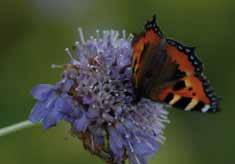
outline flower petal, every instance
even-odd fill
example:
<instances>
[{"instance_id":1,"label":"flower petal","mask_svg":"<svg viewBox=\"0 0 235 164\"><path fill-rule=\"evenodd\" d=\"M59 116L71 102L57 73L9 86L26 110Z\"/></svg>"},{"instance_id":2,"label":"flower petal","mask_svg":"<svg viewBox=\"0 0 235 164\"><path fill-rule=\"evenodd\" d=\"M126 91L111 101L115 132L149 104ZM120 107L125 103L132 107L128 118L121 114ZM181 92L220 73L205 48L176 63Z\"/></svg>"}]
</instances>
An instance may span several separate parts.
<instances>
[{"instance_id":1,"label":"flower petal","mask_svg":"<svg viewBox=\"0 0 235 164\"><path fill-rule=\"evenodd\" d=\"M29 117L29 120L34 123L41 121L48 113L48 111L45 107L45 106L43 102L39 102L35 104Z\"/></svg>"},{"instance_id":2,"label":"flower petal","mask_svg":"<svg viewBox=\"0 0 235 164\"><path fill-rule=\"evenodd\" d=\"M134 150L136 154L141 155L146 155L151 154L152 151L153 153L153 149L150 148L148 144L147 146L147 144L142 142L143 143L137 143L133 144Z\"/></svg>"},{"instance_id":3,"label":"flower petal","mask_svg":"<svg viewBox=\"0 0 235 164\"><path fill-rule=\"evenodd\" d=\"M63 115L59 112L55 110L52 110L52 112L51 110L43 120L43 128L46 129L50 128L51 127L56 125L63 117Z\"/></svg>"},{"instance_id":4,"label":"flower petal","mask_svg":"<svg viewBox=\"0 0 235 164\"><path fill-rule=\"evenodd\" d=\"M122 138L118 132L114 129L113 128L109 128L110 140L109 138L110 147L114 154L120 157L123 156L123 144L124 142Z\"/></svg>"},{"instance_id":5,"label":"flower petal","mask_svg":"<svg viewBox=\"0 0 235 164\"><path fill-rule=\"evenodd\" d=\"M82 132L86 131L87 127L89 123L89 122L84 112L82 116L79 120L78 118L74 123L74 126L76 130L80 131L84 131Z\"/></svg>"},{"instance_id":6,"label":"flower petal","mask_svg":"<svg viewBox=\"0 0 235 164\"><path fill-rule=\"evenodd\" d=\"M92 103L92 99L87 96L83 96L85 97L82 97L83 104L88 105L90 105Z\"/></svg>"},{"instance_id":7,"label":"flower petal","mask_svg":"<svg viewBox=\"0 0 235 164\"><path fill-rule=\"evenodd\" d=\"M73 80L66 80L63 87L63 92L68 92L74 83Z\"/></svg>"},{"instance_id":8,"label":"flower petal","mask_svg":"<svg viewBox=\"0 0 235 164\"><path fill-rule=\"evenodd\" d=\"M58 98L57 99L55 103L55 108L56 106L57 110L61 112L61 113L68 114L73 112L72 100L69 96L65 95L63 95Z\"/></svg>"},{"instance_id":9,"label":"flower petal","mask_svg":"<svg viewBox=\"0 0 235 164\"><path fill-rule=\"evenodd\" d=\"M46 100L50 92L54 90L55 88L55 86L47 84L40 84L38 85L32 89L32 96L36 99L40 101L42 101Z\"/></svg>"},{"instance_id":10,"label":"flower petal","mask_svg":"<svg viewBox=\"0 0 235 164\"><path fill-rule=\"evenodd\" d=\"M130 164L147 164L147 161L145 156L139 156L134 153L128 153L129 160Z\"/></svg>"}]
</instances>

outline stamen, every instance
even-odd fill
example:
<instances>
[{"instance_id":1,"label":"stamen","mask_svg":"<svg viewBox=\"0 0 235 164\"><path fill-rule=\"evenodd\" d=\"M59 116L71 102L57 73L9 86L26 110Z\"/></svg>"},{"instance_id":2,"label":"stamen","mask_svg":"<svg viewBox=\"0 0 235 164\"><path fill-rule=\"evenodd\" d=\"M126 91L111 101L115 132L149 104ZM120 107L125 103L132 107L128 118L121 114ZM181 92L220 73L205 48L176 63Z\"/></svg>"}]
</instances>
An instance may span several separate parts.
<instances>
[{"instance_id":1,"label":"stamen","mask_svg":"<svg viewBox=\"0 0 235 164\"><path fill-rule=\"evenodd\" d=\"M131 152L133 153L134 151L132 144L131 145L130 141L128 141L128 144Z\"/></svg>"},{"instance_id":2,"label":"stamen","mask_svg":"<svg viewBox=\"0 0 235 164\"><path fill-rule=\"evenodd\" d=\"M70 51L70 49L68 48L63 49L65 50L65 51L69 56L71 60L71 64L76 65L80 65L80 62L75 59Z\"/></svg>"},{"instance_id":3,"label":"stamen","mask_svg":"<svg viewBox=\"0 0 235 164\"><path fill-rule=\"evenodd\" d=\"M79 44L79 41L76 41L75 44L76 48Z\"/></svg>"},{"instance_id":4,"label":"stamen","mask_svg":"<svg viewBox=\"0 0 235 164\"><path fill-rule=\"evenodd\" d=\"M101 63L99 59L99 56L95 56L94 60L100 65L101 65Z\"/></svg>"},{"instance_id":5,"label":"stamen","mask_svg":"<svg viewBox=\"0 0 235 164\"><path fill-rule=\"evenodd\" d=\"M94 36L90 36L90 39L93 40L94 40Z\"/></svg>"},{"instance_id":6,"label":"stamen","mask_svg":"<svg viewBox=\"0 0 235 164\"><path fill-rule=\"evenodd\" d=\"M129 41L131 41L134 37L134 35L133 34L129 34L128 38L126 39Z\"/></svg>"},{"instance_id":7,"label":"stamen","mask_svg":"<svg viewBox=\"0 0 235 164\"><path fill-rule=\"evenodd\" d=\"M113 41L114 43L117 39L119 35L119 32L118 31L114 31L113 37Z\"/></svg>"},{"instance_id":8,"label":"stamen","mask_svg":"<svg viewBox=\"0 0 235 164\"><path fill-rule=\"evenodd\" d=\"M135 159L137 163L137 164L141 164L141 163L136 155L135 154Z\"/></svg>"},{"instance_id":9,"label":"stamen","mask_svg":"<svg viewBox=\"0 0 235 164\"><path fill-rule=\"evenodd\" d=\"M51 67L51 68L55 69L53 68L63 68L63 65L52 64Z\"/></svg>"},{"instance_id":10,"label":"stamen","mask_svg":"<svg viewBox=\"0 0 235 164\"><path fill-rule=\"evenodd\" d=\"M83 29L79 27L78 30L81 42L83 43L81 44L85 44L85 40L84 35L82 30Z\"/></svg>"},{"instance_id":11,"label":"stamen","mask_svg":"<svg viewBox=\"0 0 235 164\"><path fill-rule=\"evenodd\" d=\"M162 145L165 141L166 139L167 138L162 135L160 135L157 137L157 141L161 143Z\"/></svg>"},{"instance_id":12,"label":"stamen","mask_svg":"<svg viewBox=\"0 0 235 164\"><path fill-rule=\"evenodd\" d=\"M123 39L126 39L126 31L124 29L122 32L123 37L122 35Z\"/></svg>"},{"instance_id":13,"label":"stamen","mask_svg":"<svg viewBox=\"0 0 235 164\"><path fill-rule=\"evenodd\" d=\"M96 39L98 40L100 36L100 31L98 30L96 30Z\"/></svg>"},{"instance_id":14,"label":"stamen","mask_svg":"<svg viewBox=\"0 0 235 164\"><path fill-rule=\"evenodd\" d=\"M69 48L65 48L64 51L68 54L70 58L74 60L74 59L71 52L70 52Z\"/></svg>"}]
</instances>

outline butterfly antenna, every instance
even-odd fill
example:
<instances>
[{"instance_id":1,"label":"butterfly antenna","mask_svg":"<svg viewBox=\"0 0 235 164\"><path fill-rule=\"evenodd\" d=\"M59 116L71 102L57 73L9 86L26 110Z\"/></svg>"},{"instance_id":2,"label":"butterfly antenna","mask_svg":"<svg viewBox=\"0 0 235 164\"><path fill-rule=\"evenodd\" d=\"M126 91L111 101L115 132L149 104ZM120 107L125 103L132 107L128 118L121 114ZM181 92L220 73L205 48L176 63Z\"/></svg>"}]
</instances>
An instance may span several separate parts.
<instances>
[{"instance_id":1,"label":"butterfly antenna","mask_svg":"<svg viewBox=\"0 0 235 164\"><path fill-rule=\"evenodd\" d=\"M154 14L152 18L152 22L156 23L156 14Z\"/></svg>"},{"instance_id":2,"label":"butterfly antenna","mask_svg":"<svg viewBox=\"0 0 235 164\"><path fill-rule=\"evenodd\" d=\"M150 29L154 30L161 38L163 35L163 34L160 29L158 25L157 24L156 17L155 13L152 17L152 19L147 21L144 27L145 29L145 31L152 30Z\"/></svg>"}]
</instances>

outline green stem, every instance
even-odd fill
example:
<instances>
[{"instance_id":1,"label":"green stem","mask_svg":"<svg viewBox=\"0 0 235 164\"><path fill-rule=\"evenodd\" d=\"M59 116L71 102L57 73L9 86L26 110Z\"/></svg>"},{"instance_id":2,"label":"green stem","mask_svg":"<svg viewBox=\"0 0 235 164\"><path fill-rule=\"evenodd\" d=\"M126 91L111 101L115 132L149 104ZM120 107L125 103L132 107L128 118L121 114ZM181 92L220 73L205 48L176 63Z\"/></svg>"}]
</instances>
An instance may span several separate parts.
<instances>
[{"instance_id":1,"label":"green stem","mask_svg":"<svg viewBox=\"0 0 235 164\"><path fill-rule=\"evenodd\" d=\"M5 135L10 134L17 131L22 130L26 128L33 127L31 126L36 125L31 122L27 120L25 121L24 121L8 126L1 129L0 130L0 137Z\"/></svg>"}]
</instances>

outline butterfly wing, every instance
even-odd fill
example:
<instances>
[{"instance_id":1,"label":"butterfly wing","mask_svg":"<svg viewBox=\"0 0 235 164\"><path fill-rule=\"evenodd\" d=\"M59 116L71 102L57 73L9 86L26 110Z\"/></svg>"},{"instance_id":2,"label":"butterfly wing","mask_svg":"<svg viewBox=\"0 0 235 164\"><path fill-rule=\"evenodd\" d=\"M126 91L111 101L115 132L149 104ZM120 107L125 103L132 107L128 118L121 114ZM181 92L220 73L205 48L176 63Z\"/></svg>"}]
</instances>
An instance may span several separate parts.
<instances>
[{"instance_id":1,"label":"butterfly wing","mask_svg":"<svg viewBox=\"0 0 235 164\"><path fill-rule=\"evenodd\" d=\"M155 22L155 16L153 19L145 24L145 33L142 33L135 38L133 42L133 49L134 49L132 62L133 74L133 82L136 89L137 97L146 97L156 101L164 102L174 107L186 110L192 110L205 112L210 111L215 112L219 110L219 101L209 83L209 82L203 73L203 67L201 62L195 54L194 52L194 48L185 46L176 41L164 38L159 28Z\"/></svg>"},{"instance_id":2,"label":"butterfly wing","mask_svg":"<svg viewBox=\"0 0 235 164\"><path fill-rule=\"evenodd\" d=\"M147 48L150 48L147 46L157 46L160 42L162 38L162 33L156 23L156 18L157 17L153 16L153 19L145 24L145 32L139 34L135 36L132 42L132 46L134 50L132 60L133 78L135 87L138 88L140 88L140 80L141 82L143 77L140 72L141 68L146 67L142 64L144 64L143 59L144 58L148 60L152 54L150 53L146 53Z\"/></svg>"},{"instance_id":3,"label":"butterfly wing","mask_svg":"<svg viewBox=\"0 0 235 164\"><path fill-rule=\"evenodd\" d=\"M168 39L166 47L166 54L174 61L179 65L179 70L185 73L185 77L178 79L176 83L168 86L160 91L157 96L160 101L163 101L175 107L186 110L192 110L205 112L209 111L211 112L215 112L219 111L219 101L214 92L209 82L203 72L203 66L201 62L195 53L194 48L185 46L173 40ZM156 93L152 93L151 97L152 96L156 98Z\"/></svg>"}]
</instances>

